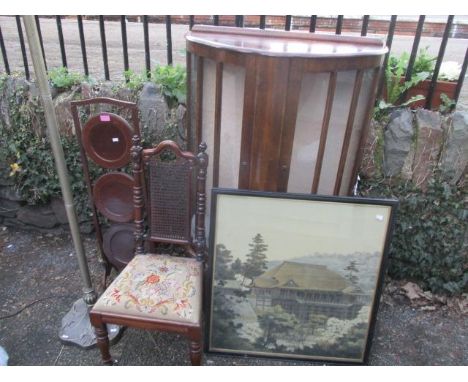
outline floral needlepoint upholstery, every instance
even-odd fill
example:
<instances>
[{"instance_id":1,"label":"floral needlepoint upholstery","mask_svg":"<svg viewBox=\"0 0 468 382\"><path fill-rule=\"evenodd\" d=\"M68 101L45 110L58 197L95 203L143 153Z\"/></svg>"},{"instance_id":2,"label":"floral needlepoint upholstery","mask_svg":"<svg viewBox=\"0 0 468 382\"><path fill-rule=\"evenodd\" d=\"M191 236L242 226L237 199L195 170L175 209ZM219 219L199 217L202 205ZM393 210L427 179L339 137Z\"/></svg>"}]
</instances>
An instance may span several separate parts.
<instances>
[{"instance_id":1,"label":"floral needlepoint upholstery","mask_svg":"<svg viewBox=\"0 0 468 382\"><path fill-rule=\"evenodd\" d=\"M194 259L151 254L135 256L127 266L108 288L93 307L93 312L116 313L139 317L145 317L185 323L199 323L201 315L201 305L200 294L202 286L202 264Z\"/></svg>"}]
</instances>

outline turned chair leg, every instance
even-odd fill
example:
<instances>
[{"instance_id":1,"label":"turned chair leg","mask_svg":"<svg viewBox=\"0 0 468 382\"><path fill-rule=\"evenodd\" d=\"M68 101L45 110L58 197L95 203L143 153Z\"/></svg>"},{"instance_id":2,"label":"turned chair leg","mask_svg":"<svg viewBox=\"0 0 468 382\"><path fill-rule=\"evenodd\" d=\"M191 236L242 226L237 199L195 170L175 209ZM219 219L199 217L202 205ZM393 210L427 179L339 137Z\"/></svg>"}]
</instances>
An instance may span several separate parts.
<instances>
[{"instance_id":1,"label":"turned chair leg","mask_svg":"<svg viewBox=\"0 0 468 382\"><path fill-rule=\"evenodd\" d=\"M190 341L190 358L192 366L200 366L202 358L201 343L200 341Z\"/></svg>"},{"instance_id":2,"label":"turned chair leg","mask_svg":"<svg viewBox=\"0 0 468 382\"><path fill-rule=\"evenodd\" d=\"M95 326L95 331L97 339L97 346L99 347L103 364L108 365L113 365L114 363L110 354L109 347L109 341L107 329L106 325L103 323L98 326Z\"/></svg>"}]
</instances>

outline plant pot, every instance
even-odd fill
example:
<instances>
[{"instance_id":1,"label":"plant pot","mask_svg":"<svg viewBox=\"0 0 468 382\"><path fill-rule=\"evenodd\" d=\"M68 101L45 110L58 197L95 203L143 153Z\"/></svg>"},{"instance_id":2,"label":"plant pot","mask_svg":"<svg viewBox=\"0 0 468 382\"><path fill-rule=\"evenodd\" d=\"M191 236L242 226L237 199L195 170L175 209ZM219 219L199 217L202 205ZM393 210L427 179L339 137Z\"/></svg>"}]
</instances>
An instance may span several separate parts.
<instances>
[{"instance_id":1,"label":"plant pot","mask_svg":"<svg viewBox=\"0 0 468 382\"><path fill-rule=\"evenodd\" d=\"M440 95L444 93L451 99L455 99L455 94L457 82L446 81L438 80L436 84L433 95L432 102L432 110L438 110L441 103ZM419 95L423 95L425 99L415 102L408 106L412 109L425 108L426 103L429 91L431 80L424 80L415 86L409 89L406 95L405 101L409 100L412 97ZM384 84L383 95L383 99L388 103L386 96L387 92L386 88L386 84ZM402 85L405 81L405 78L401 77L400 82Z\"/></svg>"},{"instance_id":2,"label":"plant pot","mask_svg":"<svg viewBox=\"0 0 468 382\"><path fill-rule=\"evenodd\" d=\"M453 82L438 80L436 84L433 94L432 101L432 110L438 110L442 102L440 97L442 93L445 93L450 99L454 99L456 90L457 82ZM426 97L425 99L415 102L410 105L411 109L424 108L426 103L429 91L431 80L426 80L421 82L412 88L408 90L407 94L406 99L407 100L414 96L418 95L422 95Z\"/></svg>"}]
</instances>

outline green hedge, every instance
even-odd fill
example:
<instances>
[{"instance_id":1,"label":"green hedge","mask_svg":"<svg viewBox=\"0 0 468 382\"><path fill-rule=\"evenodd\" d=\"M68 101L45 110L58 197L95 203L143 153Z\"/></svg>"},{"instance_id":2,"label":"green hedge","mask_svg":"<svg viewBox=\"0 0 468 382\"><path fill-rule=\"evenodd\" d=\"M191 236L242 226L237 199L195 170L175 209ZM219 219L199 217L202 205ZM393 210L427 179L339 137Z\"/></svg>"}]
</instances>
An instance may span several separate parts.
<instances>
[{"instance_id":1,"label":"green hedge","mask_svg":"<svg viewBox=\"0 0 468 382\"><path fill-rule=\"evenodd\" d=\"M400 203L390 252L389 275L397 279L408 279L413 280L435 293L452 294L459 294L468 291L468 257L466 236L467 232L467 211L464 206L467 195L466 188L461 185L452 185L444 181L437 175L427 186L426 190L417 189L411 182L400 180L363 180L360 186L360 194L364 196L383 197L394 197L399 199Z\"/></svg>"}]
</instances>

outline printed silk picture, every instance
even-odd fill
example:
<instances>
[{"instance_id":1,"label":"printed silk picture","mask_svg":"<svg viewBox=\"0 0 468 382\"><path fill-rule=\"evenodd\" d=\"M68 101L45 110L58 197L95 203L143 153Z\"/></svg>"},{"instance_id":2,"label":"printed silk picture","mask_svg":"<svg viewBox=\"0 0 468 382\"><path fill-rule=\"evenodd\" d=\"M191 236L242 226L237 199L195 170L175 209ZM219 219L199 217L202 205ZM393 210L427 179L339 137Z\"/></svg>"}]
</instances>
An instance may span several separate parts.
<instances>
[{"instance_id":1,"label":"printed silk picture","mask_svg":"<svg viewBox=\"0 0 468 382\"><path fill-rule=\"evenodd\" d=\"M375 320L391 230L397 202L390 200L319 196L219 189L214 189L212 197L210 276L208 324L206 350L210 352L348 363L366 363Z\"/></svg>"}]
</instances>

